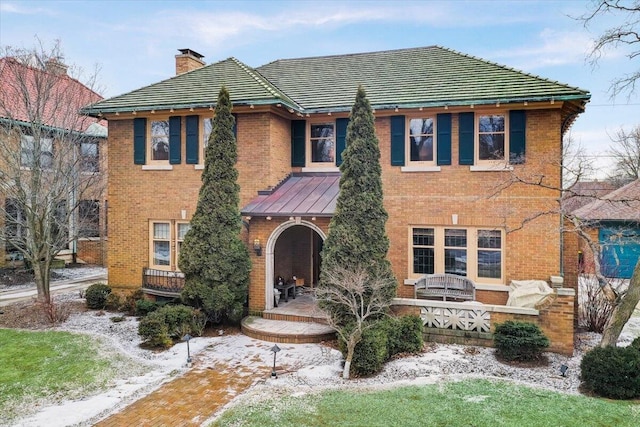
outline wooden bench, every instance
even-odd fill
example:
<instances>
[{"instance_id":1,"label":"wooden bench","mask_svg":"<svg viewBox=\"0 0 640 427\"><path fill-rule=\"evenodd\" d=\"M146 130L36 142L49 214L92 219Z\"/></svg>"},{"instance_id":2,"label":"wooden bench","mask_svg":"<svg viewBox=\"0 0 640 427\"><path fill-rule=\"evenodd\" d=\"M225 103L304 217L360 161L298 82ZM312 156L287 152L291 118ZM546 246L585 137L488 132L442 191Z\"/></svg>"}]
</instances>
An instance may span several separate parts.
<instances>
[{"instance_id":1,"label":"wooden bench","mask_svg":"<svg viewBox=\"0 0 640 427\"><path fill-rule=\"evenodd\" d=\"M426 299L441 298L445 302L448 298L452 300L458 300L471 301L475 300L475 285L471 280L465 277L451 274L433 274L423 276L416 281L414 287L414 298L422 298Z\"/></svg>"}]
</instances>

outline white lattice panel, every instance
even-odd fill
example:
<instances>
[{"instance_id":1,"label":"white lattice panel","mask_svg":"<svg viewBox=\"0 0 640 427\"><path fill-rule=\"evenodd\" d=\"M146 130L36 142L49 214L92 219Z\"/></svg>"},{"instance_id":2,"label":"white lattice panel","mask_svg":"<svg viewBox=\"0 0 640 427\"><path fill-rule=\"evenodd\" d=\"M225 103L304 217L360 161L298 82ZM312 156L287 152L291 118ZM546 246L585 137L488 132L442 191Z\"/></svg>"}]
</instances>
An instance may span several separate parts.
<instances>
[{"instance_id":1,"label":"white lattice panel","mask_svg":"<svg viewBox=\"0 0 640 427\"><path fill-rule=\"evenodd\" d=\"M478 309L462 309L450 308L428 307L421 307L421 316L423 323L426 327L460 330L483 332L490 332L490 312Z\"/></svg>"}]
</instances>

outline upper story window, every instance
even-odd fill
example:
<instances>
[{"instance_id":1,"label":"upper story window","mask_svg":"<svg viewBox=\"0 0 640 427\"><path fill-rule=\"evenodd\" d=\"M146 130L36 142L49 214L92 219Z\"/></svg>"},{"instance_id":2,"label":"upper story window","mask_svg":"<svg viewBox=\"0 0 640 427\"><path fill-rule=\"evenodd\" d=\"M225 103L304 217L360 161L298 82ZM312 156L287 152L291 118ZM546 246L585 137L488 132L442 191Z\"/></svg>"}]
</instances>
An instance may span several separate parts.
<instances>
[{"instance_id":1,"label":"upper story window","mask_svg":"<svg viewBox=\"0 0 640 427\"><path fill-rule=\"evenodd\" d=\"M154 120L150 122L150 136L149 157L151 161L169 161L169 120Z\"/></svg>"},{"instance_id":2,"label":"upper story window","mask_svg":"<svg viewBox=\"0 0 640 427\"><path fill-rule=\"evenodd\" d=\"M311 161L312 165L330 164L331 166L335 165L335 123L319 123L317 124L311 124L310 127L309 151L311 155Z\"/></svg>"},{"instance_id":3,"label":"upper story window","mask_svg":"<svg viewBox=\"0 0 640 427\"><path fill-rule=\"evenodd\" d=\"M204 163L206 148L208 144L209 139L213 129L213 118L207 117L202 119L202 141L203 153L200 163Z\"/></svg>"},{"instance_id":4,"label":"upper story window","mask_svg":"<svg viewBox=\"0 0 640 427\"><path fill-rule=\"evenodd\" d=\"M435 141L434 124L434 117L428 117L426 118L413 118L409 120L409 150L408 148L410 162L433 162L434 160Z\"/></svg>"},{"instance_id":5,"label":"upper story window","mask_svg":"<svg viewBox=\"0 0 640 427\"><path fill-rule=\"evenodd\" d=\"M80 144L80 170L83 172L98 172L100 168L99 163L99 143L95 140L90 141L82 141Z\"/></svg>"},{"instance_id":6,"label":"upper story window","mask_svg":"<svg viewBox=\"0 0 640 427\"><path fill-rule=\"evenodd\" d=\"M504 162L509 160L504 154L509 152L508 147L507 128L506 124L507 120L505 114L493 114L489 115L477 115L477 153L479 162L488 161L499 161Z\"/></svg>"},{"instance_id":7,"label":"upper story window","mask_svg":"<svg viewBox=\"0 0 640 427\"><path fill-rule=\"evenodd\" d=\"M44 169L49 169L53 167L53 139L41 137L37 141L33 136L25 135L21 135L21 166L27 168L32 168L37 164Z\"/></svg>"}]
</instances>

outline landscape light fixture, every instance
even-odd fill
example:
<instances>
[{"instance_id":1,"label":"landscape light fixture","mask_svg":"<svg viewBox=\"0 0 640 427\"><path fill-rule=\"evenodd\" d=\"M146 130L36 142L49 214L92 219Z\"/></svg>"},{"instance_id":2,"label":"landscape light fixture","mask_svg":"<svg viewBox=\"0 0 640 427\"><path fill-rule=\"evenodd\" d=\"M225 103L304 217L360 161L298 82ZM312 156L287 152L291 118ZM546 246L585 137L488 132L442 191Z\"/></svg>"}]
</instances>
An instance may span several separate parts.
<instances>
[{"instance_id":1,"label":"landscape light fixture","mask_svg":"<svg viewBox=\"0 0 640 427\"><path fill-rule=\"evenodd\" d=\"M281 349L275 344L271 349L274 355L273 366L271 377L272 377L277 379L276 366L276 355Z\"/></svg>"},{"instance_id":2,"label":"landscape light fixture","mask_svg":"<svg viewBox=\"0 0 640 427\"><path fill-rule=\"evenodd\" d=\"M255 239L253 243L253 248L257 256L261 256L262 254L262 248L261 244L260 239Z\"/></svg>"},{"instance_id":3,"label":"landscape light fixture","mask_svg":"<svg viewBox=\"0 0 640 427\"><path fill-rule=\"evenodd\" d=\"M563 364L560 366L560 370L561 376L566 377L566 373L568 369L568 366Z\"/></svg>"},{"instance_id":4,"label":"landscape light fixture","mask_svg":"<svg viewBox=\"0 0 640 427\"><path fill-rule=\"evenodd\" d=\"M189 342L192 337L187 332L182 338L183 341L186 341L187 345L187 364L191 364L192 362L192 360L190 356L190 351Z\"/></svg>"}]
</instances>

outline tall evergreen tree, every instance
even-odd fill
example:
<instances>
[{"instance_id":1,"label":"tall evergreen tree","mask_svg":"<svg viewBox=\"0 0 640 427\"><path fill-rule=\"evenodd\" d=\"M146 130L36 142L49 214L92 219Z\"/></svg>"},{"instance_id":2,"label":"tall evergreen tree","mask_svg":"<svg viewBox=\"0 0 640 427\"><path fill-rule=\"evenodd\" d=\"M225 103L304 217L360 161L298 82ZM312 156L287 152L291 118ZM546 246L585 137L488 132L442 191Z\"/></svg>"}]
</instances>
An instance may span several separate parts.
<instances>
[{"instance_id":1,"label":"tall evergreen tree","mask_svg":"<svg viewBox=\"0 0 640 427\"><path fill-rule=\"evenodd\" d=\"M394 297L397 283L390 266L387 256L389 241L385 231L385 225L388 215L383 206L383 198L379 144L375 132L374 117L364 89L360 85L351 113L346 138L346 148L342 156L340 190L335 213L330 223L328 236L323 246L322 257L322 270L333 271L340 267L355 271L364 269L372 279L384 281L388 285L377 291L383 293L383 298L389 302ZM339 302L330 300L321 301L321 307L331 316L342 317L338 324L348 324L353 316ZM326 276L321 273L320 286L331 286Z\"/></svg>"},{"instance_id":2,"label":"tall evergreen tree","mask_svg":"<svg viewBox=\"0 0 640 427\"><path fill-rule=\"evenodd\" d=\"M185 287L182 293L182 298L185 303L203 309L210 321L217 322L227 319L236 321L241 318L247 293L251 264L248 250L240 238L241 226L241 217L239 209L239 185L237 184L238 172L235 166L237 159L237 145L233 131L234 119L231 113L232 107L227 89L222 87L219 94L212 130L205 153L205 162L198 204L180 251L179 266L185 277Z\"/></svg>"}]
</instances>

